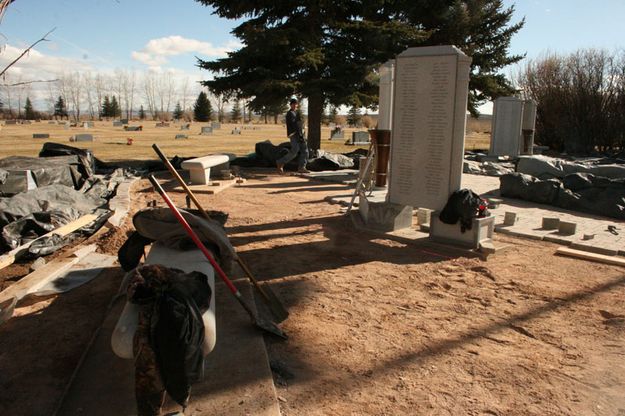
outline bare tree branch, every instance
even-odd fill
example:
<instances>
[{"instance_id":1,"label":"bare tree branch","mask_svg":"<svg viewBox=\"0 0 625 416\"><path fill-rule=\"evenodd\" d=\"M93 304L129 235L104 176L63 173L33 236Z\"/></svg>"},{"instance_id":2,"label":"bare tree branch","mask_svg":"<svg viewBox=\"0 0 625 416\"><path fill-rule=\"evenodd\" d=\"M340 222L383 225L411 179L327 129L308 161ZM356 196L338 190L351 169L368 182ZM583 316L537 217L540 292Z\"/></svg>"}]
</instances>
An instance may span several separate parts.
<instances>
[{"instance_id":1,"label":"bare tree branch","mask_svg":"<svg viewBox=\"0 0 625 416\"><path fill-rule=\"evenodd\" d=\"M15 86L31 84L36 83L50 83L59 81L59 79L52 79L50 80L35 80L31 81L21 82L10 84L5 84L7 83L1 84L1 85L5 87L11 87Z\"/></svg>"},{"instance_id":2,"label":"bare tree branch","mask_svg":"<svg viewBox=\"0 0 625 416\"><path fill-rule=\"evenodd\" d=\"M3 18L7 8L14 0L0 0L0 22L2 21L2 17Z\"/></svg>"},{"instance_id":3,"label":"bare tree branch","mask_svg":"<svg viewBox=\"0 0 625 416\"><path fill-rule=\"evenodd\" d=\"M45 38L56 29L56 27L55 27L44 35L44 36L35 42L26 49L13 61L3 69L0 73L0 77L4 75L8 69L12 66L31 50L31 49L39 43L45 41L49 41L49 40ZM2 7L2 1L7 1L5 0L0 0L0 7Z\"/></svg>"}]
</instances>

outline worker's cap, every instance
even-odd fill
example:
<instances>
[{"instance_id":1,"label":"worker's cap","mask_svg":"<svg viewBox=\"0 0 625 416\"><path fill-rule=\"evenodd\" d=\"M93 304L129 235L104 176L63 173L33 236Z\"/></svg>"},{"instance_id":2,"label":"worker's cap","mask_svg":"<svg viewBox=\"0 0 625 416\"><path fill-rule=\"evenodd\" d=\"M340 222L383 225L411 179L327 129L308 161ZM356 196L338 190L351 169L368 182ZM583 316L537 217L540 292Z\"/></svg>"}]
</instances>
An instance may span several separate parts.
<instances>
[{"instance_id":1,"label":"worker's cap","mask_svg":"<svg viewBox=\"0 0 625 416\"><path fill-rule=\"evenodd\" d=\"M290 104L298 103L298 100L295 98L291 98L290 100Z\"/></svg>"}]
</instances>

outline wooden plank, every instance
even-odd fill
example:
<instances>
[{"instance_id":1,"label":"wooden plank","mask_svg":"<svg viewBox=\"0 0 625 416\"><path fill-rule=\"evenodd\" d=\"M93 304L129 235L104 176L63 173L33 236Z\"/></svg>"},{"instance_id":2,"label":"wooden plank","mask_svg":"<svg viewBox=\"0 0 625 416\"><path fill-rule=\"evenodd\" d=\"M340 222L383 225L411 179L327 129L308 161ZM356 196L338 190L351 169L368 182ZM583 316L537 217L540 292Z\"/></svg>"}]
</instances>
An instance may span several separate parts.
<instances>
[{"instance_id":1,"label":"wooden plank","mask_svg":"<svg viewBox=\"0 0 625 416\"><path fill-rule=\"evenodd\" d=\"M556 254L571 257L592 261L608 264L621 266L625 266L625 258L614 256L610 256L591 252L573 249L566 247L561 247L557 249Z\"/></svg>"},{"instance_id":2,"label":"wooden plank","mask_svg":"<svg viewBox=\"0 0 625 416\"><path fill-rule=\"evenodd\" d=\"M0 302L15 297L18 301L28 294L34 292L69 269L87 255L95 251L97 247L95 244L87 246L82 246L70 256L52 261L24 277L1 292L0 293Z\"/></svg>"},{"instance_id":3,"label":"wooden plank","mask_svg":"<svg viewBox=\"0 0 625 416\"><path fill-rule=\"evenodd\" d=\"M24 252L37 240L54 235L64 236L69 234L96 220L98 216L93 214L89 214L58 228L38 238L20 246L0 256L0 269L7 267L15 262L16 259Z\"/></svg>"},{"instance_id":4,"label":"wooden plank","mask_svg":"<svg viewBox=\"0 0 625 416\"><path fill-rule=\"evenodd\" d=\"M10 286L0 293L0 302L11 297L15 297L18 301L28 294L34 292L69 269L87 255L94 252L98 247L94 244L86 246L81 246L70 256L54 260L29 274Z\"/></svg>"}]
</instances>

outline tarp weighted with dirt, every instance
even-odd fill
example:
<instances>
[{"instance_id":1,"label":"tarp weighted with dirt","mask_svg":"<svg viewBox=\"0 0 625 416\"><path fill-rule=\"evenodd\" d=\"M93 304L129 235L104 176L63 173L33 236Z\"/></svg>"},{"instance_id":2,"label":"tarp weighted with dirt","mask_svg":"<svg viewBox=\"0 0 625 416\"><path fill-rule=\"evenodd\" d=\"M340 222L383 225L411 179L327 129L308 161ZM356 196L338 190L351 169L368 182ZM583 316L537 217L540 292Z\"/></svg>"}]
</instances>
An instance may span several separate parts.
<instances>
[{"instance_id":1,"label":"tarp weighted with dirt","mask_svg":"<svg viewBox=\"0 0 625 416\"><path fill-rule=\"evenodd\" d=\"M614 159L608 158L591 159L571 161L539 155L533 156L523 156L519 157L516 171L542 179L555 178L563 178L567 175L577 173L587 173L613 179L625 178L625 164L614 163Z\"/></svg>"},{"instance_id":2,"label":"tarp weighted with dirt","mask_svg":"<svg viewBox=\"0 0 625 416\"><path fill-rule=\"evenodd\" d=\"M618 219L625 220L625 179L611 179L586 173L577 173L564 176L563 180L555 179L541 180L532 176L520 173L513 173L500 176L500 190L501 196L515 198L533 202L555 206L566 209L611 217Z\"/></svg>"},{"instance_id":3,"label":"tarp weighted with dirt","mask_svg":"<svg viewBox=\"0 0 625 416\"><path fill-rule=\"evenodd\" d=\"M359 160L361 156L366 156L367 151L362 149L358 149L352 152L343 154L332 153L321 150L309 155L309 160L306 168L312 171L318 171L348 169L358 169L359 165ZM237 158L229 163L233 166L252 167L275 167L278 159L286 154L290 148L290 143L286 142L275 146L269 140L256 143L255 148L255 153L244 157ZM294 160L287 164L287 168L297 169L297 162Z\"/></svg>"}]
</instances>

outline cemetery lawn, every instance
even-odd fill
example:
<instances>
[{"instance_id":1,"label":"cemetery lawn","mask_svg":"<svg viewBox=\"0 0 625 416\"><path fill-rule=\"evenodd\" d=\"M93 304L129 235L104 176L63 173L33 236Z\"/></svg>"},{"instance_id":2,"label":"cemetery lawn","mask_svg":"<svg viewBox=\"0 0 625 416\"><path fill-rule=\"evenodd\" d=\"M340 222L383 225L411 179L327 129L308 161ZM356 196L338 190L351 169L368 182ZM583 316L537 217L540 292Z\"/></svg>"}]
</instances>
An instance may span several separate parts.
<instances>
[{"instance_id":1,"label":"cemetery lawn","mask_svg":"<svg viewBox=\"0 0 625 416\"><path fill-rule=\"evenodd\" d=\"M94 127L86 130L82 127L73 127L66 131L62 125L50 124L45 120L27 125L3 125L0 134L0 158L11 156L28 156L37 157L44 142L55 142L92 150L98 159L108 162L137 161L158 159L150 146L156 142L169 157L176 155L183 157L200 156L216 153L231 153L241 157L253 153L255 144L260 141L269 140L276 145L285 141L285 126L280 124L254 124L252 129L246 126L230 124L222 124L222 128L210 135L200 136L201 127L211 125L207 123L192 123L190 130L180 130L181 123L170 122L170 127L157 128L155 121L131 122L130 126L143 125L143 131L132 132L124 131L122 127L113 127L112 121L96 121ZM480 121L467 124L472 130L467 133L466 149L488 149L490 140L490 121ZM344 153L353 151L357 147L345 145L342 141L330 141L330 128L323 126L321 149L328 151ZM70 142L69 138L74 134L94 134L95 142ZM50 133L50 139L33 139L33 133ZM356 130L367 130L361 129L345 128L345 139L351 139L351 133ZM174 139L177 134L188 134L188 139ZM241 128L241 135L230 134L235 127ZM127 146L127 138L133 138L132 146Z\"/></svg>"}]
</instances>

